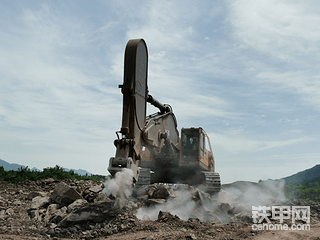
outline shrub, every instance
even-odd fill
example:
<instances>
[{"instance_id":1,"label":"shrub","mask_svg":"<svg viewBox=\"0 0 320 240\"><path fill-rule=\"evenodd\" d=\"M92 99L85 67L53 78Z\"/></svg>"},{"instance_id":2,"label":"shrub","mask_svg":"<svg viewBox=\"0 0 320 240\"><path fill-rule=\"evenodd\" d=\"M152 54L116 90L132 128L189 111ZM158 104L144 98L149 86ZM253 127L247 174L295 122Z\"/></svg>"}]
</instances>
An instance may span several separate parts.
<instances>
[{"instance_id":1,"label":"shrub","mask_svg":"<svg viewBox=\"0 0 320 240\"><path fill-rule=\"evenodd\" d=\"M6 172L2 166L0 168L0 182L3 183L18 183L23 181L27 179L31 181L42 180L50 178L52 178L56 180L73 179L80 180L91 180L95 182L98 181L103 181L106 179L102 176L96 176L98 175L89 176L82 176L78 174L73 171L72 170L68 171L63 170L63 168L57 165L54 167L44 168L42 172L40 172L33 170L32 171L27 167L22 167L20 168L16 171L11 170Z\"/></svg>"}]
</instances>

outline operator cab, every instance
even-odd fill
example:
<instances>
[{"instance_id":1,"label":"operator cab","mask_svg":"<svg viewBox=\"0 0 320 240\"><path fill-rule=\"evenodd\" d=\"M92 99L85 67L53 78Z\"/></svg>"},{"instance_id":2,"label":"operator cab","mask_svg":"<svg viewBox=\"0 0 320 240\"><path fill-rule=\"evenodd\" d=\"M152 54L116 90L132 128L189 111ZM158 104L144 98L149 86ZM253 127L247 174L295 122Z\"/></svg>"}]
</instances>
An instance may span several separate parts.
<instances>
[{"instance_id":1,"label":"operator cab","mask_svg":"<svg viewBox=\"0 0 320 240\"><path fill-rule=\"evenodd\" d=\"M205 131L201 128L181 128L181 144L180 161L179 166L191 167L192 166L198 169L207 171L213 169L214 171L214 166L213 155L209 138Z\"/></svg>"}]
</instances>

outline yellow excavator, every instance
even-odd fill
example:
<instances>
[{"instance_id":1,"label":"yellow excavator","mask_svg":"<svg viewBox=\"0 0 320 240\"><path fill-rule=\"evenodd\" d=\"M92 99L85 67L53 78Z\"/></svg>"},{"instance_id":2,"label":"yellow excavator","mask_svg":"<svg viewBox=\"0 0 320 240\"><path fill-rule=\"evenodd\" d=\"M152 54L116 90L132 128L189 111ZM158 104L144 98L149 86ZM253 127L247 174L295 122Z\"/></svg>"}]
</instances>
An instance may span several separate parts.
<instances>
[{"instance_id":1,"label":"yellow excavator","mask_svg":"<svg viewBox=\"0 0 320 240\"><path fill-rule=\"evenodd\" d=\"M144 185L155 183L179 183L200 186L204 187L206 192L213 194L219 192L221 188L220 176L215 170L215 164L210 142L208 135L201 127L197 128L182 128L180 138L177 128L177 120L170 105L161 103L151 96L148 91L147 81L148 69L148 52L146 42L142 39L133 39L128 41L125 51L124 68L124 77L123 84L119 86L123 95L122 128L116 132L118 137L114 142L116 149L115 157L110 157L108 170L112 176L124 168L128 168L132 170L134 175L133 181L137 187ZM147 102L159 109L159 112L146 116Z\"/></svg>"}]
</instances>

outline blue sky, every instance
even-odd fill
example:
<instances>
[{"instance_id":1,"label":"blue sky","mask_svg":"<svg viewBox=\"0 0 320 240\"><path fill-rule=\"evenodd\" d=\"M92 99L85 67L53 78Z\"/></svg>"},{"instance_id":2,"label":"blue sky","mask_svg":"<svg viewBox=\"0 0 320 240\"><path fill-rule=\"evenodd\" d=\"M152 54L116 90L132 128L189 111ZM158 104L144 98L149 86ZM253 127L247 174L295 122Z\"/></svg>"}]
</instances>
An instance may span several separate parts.
<instances>
[{"instance_id":1,"label":"blue sky","mask_svg":"<svg viewBox=\"0 0 320 240\"><path fill-rule=\"evenodd\" d=\"M41 168L58 165L68 168L81 168L93 173L107 174L108 159L116 154L113 142L121 125L122 95L117 86L123 82L123 57L126 44L129 39L144 38L148 46L149 56L149 91L158 101L172 105L177 118L179 130L183 127L203 127L210 137L216 161L216 171L220 173L223 184L239 180L257 181L261 179L284 177L318 164L320 155L319 141L320 85L319 57L320 53L320 18L318 1L253 1L97 1L22 1L7 0L0 3L0 160ZM149 107L149 114L157 110Z\"/></svg>"}]
</instances>

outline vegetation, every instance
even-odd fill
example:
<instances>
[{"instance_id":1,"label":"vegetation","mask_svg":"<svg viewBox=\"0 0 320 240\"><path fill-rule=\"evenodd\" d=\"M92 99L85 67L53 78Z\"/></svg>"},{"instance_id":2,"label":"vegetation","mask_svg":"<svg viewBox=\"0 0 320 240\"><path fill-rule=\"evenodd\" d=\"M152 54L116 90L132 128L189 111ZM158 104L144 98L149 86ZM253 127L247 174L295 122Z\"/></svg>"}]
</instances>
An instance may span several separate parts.
<instances>
[{"instance_id":1,"label":"vegetation","mask_svg":"<svg viewBox=\"0 0 320 240\"><path fill-rule=\"evenodd\" d=\"M313 180L307 182L302 184L298 183L299 184L294 184L290 183L285 185L285 191L288 198L293 199L299 199L304 201L307 202L313 201L314 202L320 202L320 189L319 182L317 182Z\"/></svg>"},{"instance_id":2,"label":"vegetation","mask_svg":"<svg viewBox=\"0 0 320 240\"><path fill-rule=\"evenodd\" d=\"M78 174L71 170L72 171L67 171L63 170L63 168L57 165L54 167L46 168L41 172L33 170L31 171L28 167L22 168L23 167L20 168L16 171L10 170L12 171L5 171L3 167L4 166L0 166L0 182L3 183L18 183L27 180L33 181L42 180L50 178L57 180L71 179L82 180L102 181L106 180L101 176L96 175L90 176L82 176Z\"/></svg>"}]
</instances>

